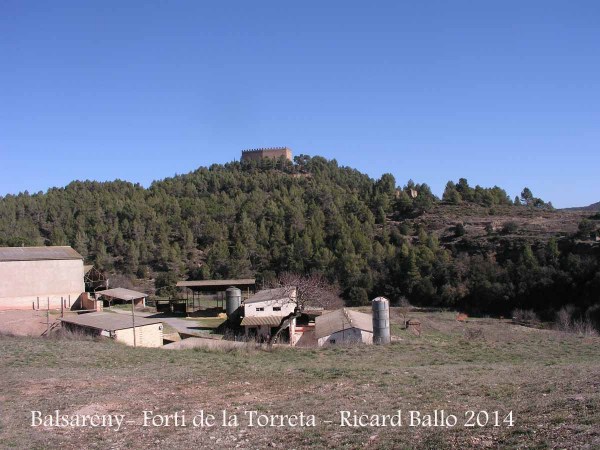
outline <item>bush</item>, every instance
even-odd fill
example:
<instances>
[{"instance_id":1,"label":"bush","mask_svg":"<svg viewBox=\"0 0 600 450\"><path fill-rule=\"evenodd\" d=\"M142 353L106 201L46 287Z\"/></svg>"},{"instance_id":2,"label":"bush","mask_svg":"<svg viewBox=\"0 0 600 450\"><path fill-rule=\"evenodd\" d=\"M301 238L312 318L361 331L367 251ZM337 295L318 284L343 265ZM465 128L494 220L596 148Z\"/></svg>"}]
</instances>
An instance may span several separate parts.
<instances>
[{"instance_id":1,"label":"bush","mask_svg":"<svg viewBox=\"0 0 600 450\"><path fill-rule=\"evenodd\" d=\"M587 219L583 219L578 226L578 236L582 239L586 239L595 238L595 232L596 226L594 222Z\"/></svg>"},{"instance_id":2,"label":"bush","mask_svg":"<svg viewBox=\"0 0 600 450\"><path fill-rule=\"evenodd\" d=\"M577 310L571 305L567 305L559 310L556 314L555 324L555 328L563 332L577 334L583 336L599 336L598 330L594 327L594 323L589 316L581 317L575 317L577 314Z\"/></svg>"},{"instance_id":3,"label":"bush","mask_svg":"<svg viewBox=\"0 0 600 450\"><path fill-rule=\"evenodd\" d=\"M485 339L484 334L482 329L480 328L470 329L465 330L465 338L466 340L470 340Z\"/></svg>"},{"instance_id":4,"label":"bush","mask_svg":"<svg viewBox=\"0 0 600 450\"><path fill-rule=\"evenodd\" d=\"M505 234L513 234L517 232L518 230L518 226L516 222L511 221L505 223L502 228L502 233Z\"/></svg>"},{"instance_id":5,"label":"bush","mask_svg":"<svg viewBox=\"0 0 600 450\"><path fill-rule=\"evenodd\" d=\"M534 324L538 324L540 321L538 315L532 310L525 310L517 308L517 309L513 310L512 316L514 321L519 322Z\"/></svg>"},{"instance_id":6,"label":"bush","mask_svg":"<svg viewBox=\"0 0 600 450\"><path fill-rule=\"evenodd\" d=\"M455 234L456 237L460 237L465 235L466 234L466 230L463 224L461 223L460 223L456 225L454 230Z\"/></svg>"}]
</instances>

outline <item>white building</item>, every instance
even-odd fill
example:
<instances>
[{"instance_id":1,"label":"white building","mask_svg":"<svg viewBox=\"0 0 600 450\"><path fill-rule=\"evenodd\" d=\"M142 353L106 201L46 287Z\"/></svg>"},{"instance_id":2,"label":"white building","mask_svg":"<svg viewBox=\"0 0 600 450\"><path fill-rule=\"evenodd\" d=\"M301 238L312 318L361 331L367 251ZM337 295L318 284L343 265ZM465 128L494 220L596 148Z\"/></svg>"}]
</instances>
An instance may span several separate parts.
<instances>
[{"instance_id":1,"label":"white building","mask_svg":"<svg viewBox=\"0 0 600 450\"><path fill-rule=\"evenodd\" d=\"M59 309L63 308L70 309L84 291L84 269L82 256L69 246L53 246L51 247L0 247L0 310L19 309Z\"/></svg>"},{"instance_id":2,"label":"white building","mask_svg":"<svg viewBox=\"0 0 600 450\"><path fill-rule=\"evenodd\" d=\"M74 332L78 331L96 336L103 336L114 339L127 345L143 347L161 347L163 344L163 323L158 319L150 319L135 316L135 324L131 316L122 314L101 312L95 312L72 316L70 315L61 319L64 328Z\"/></svg>"},{"instance_id":3,"label":"white building","mask_svg":"<svg viewBox=\"0 0 600 450\"><path fill-rule=\"evenodd\" d=\"M346 343L357 343L361 342L367 344L373 344L373 329L372 316L368 314L362 313L345 308L342 308L316 317L315 322L315 333L319 346Z\"/></svg>"},{"instance_id":4,"label":"white building","mask_svg":"<svg viewBox=\"0 0 600 450\"><path fill-rule=\"evenodd\" d=\"M281 322L283 318L293 313L297 305L296 298L296 289L286 287L259 291L258 293L244 301L244 316L242 320L241 325L245 327L245 333L248 338L254 337L265 339L274 333ZM294 336L294 332L296 319L292 318L289 324L289 332L286 337Z\"/></svg>"}]
</instances>

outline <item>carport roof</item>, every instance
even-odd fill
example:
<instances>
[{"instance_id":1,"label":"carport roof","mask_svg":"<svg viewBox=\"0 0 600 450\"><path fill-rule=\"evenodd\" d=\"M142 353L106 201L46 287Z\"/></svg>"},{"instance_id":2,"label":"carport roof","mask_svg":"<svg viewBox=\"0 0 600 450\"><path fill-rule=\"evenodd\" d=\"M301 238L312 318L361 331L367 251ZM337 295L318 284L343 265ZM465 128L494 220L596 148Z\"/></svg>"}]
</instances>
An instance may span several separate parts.
<instances>
[{"instance_id":1,"label":"carport roof","mask_svg":"<svg viewBox=\"0 0 600 450\"><path fill-rule=\"evenodd\" d=\"M123 288L116 288L100 291L98 291L94 294L106 296L114 298L121 300L129 301L148 297L148 294L127 289Z\"/></svg>"},{"instance_id":2,"label":"carport roof","mask_svg":"<svg viewBox=\"0 0 600 450\"><path fill-rule=\"evenodd\" d=\"M253 287L256 283L256 279L227 279L225 280L197 280L181 281L177 282L176 286L189 288L193 290L206 291L213 291L221 289L224 290L231 286L240 288L241 287Z\"/></svg>"}]
</instances>

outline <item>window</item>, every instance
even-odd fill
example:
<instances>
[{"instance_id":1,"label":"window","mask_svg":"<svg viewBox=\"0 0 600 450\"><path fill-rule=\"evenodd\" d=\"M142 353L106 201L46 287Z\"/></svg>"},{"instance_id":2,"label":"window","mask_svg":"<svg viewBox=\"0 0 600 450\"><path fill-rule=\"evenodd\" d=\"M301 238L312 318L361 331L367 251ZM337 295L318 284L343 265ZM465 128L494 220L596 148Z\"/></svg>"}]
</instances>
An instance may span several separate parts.
<instances>
[{"instance_id":1,"label":"window","mask_svg":"<svg viewBox=\"0 0 600 450\"><path fill-rule=\"evenodd\" d=\"M273 307L273 311L281 311L281 307Z\"/></svg>"},{"instance_id":2,"label":"window","mask_svg":"<svg viewBox=\"0 0 600 450\"><path fill-rule=\"evenodd\" d=\"M264 311L264 307L256 307L256 311Z\"/></svg>"},{"instance_id":3,"label":"window","mask_svg":"<svg viewBox=\"0 0 600 450\"><path fill-rule=\"evenodd\" d=\"M336 342L336 340L334 339L330 339L329 343L331 344L335 344Z\"/></svg>"}]
</instances>

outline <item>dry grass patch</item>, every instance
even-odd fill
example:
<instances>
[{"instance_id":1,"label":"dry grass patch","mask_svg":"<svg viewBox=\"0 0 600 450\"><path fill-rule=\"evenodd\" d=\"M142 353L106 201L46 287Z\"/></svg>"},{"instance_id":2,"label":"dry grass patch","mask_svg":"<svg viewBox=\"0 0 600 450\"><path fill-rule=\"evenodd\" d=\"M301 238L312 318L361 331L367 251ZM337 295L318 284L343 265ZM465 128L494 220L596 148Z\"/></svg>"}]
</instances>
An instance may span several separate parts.
<instances>
[{"instance_id":1,"label":"dry grass patch","mask_svg":"<svg viewBox=\"0 0 600 450\"><path fill-rule=\"evenodd\" d=\"M2 397L5 412L0 417L5 447L122 448L184 448L188 446L218 448L263 448L269 446L288 448L361 448L473 448L522 446L584 448L585 444L600 446L596 423L600 423L600 339L584 338L551 331L529 331L501 320L471 318L468 323L456 322L454 313L410 313L424 324L421 338L394 328L403 340L386 347L349 346L320 349L274 348L271 352L258 348L229 351L136 349L109 342L0 337ZM108 413L119 412L141 423L142 411L150 409L165 414L185 409L190 414L201 409L217 413L224 409L240 415L252 409L267 414L313 413L322 421L315 428L255 428L243 426L235 428L146 428L129 424L118 432L101 429L34 430L27 425L31 409L60 410L71 413L92 408ZM429 412L442 409L461 416L468 410L514 411L515 427L455 428L342 428L337 425L341 409L372 414L390 414L399 409Z\"/></svg>"}]
</instances>

